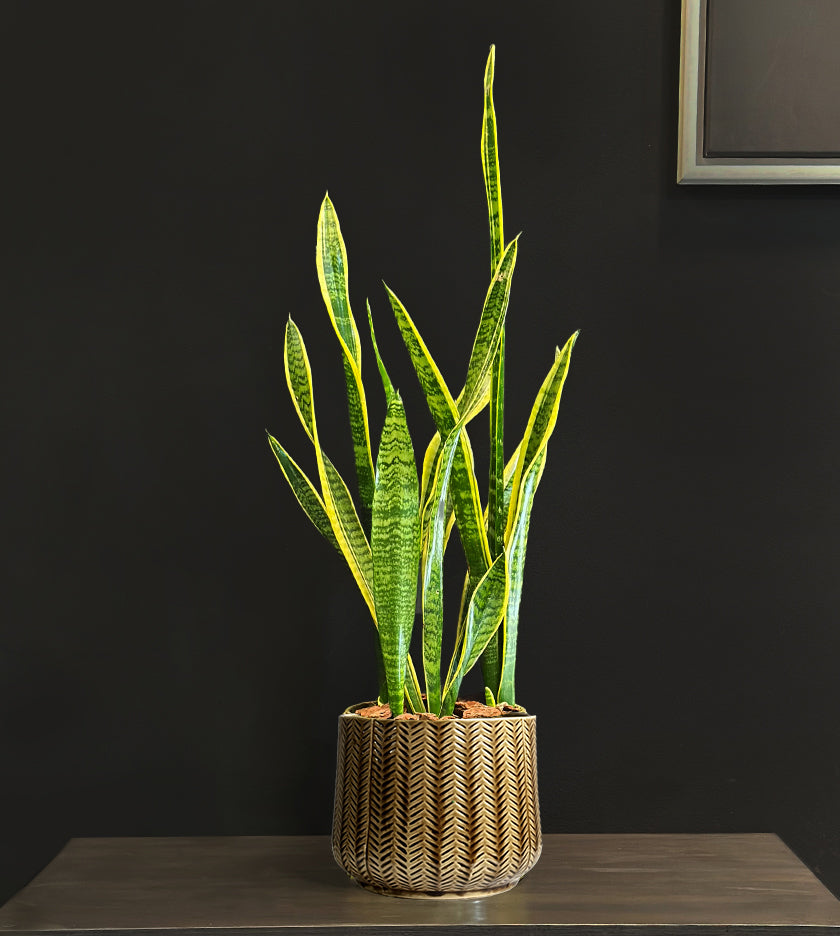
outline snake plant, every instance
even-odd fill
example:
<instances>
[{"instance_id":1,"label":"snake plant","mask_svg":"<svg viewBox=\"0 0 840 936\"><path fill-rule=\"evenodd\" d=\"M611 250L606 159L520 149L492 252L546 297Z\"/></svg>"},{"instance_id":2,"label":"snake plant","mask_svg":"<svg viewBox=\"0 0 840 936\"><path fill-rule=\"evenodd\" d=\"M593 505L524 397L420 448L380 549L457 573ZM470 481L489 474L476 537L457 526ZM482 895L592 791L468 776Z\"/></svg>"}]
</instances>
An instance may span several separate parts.
<instances>
[{"instance_id":1,"label":"snake plant","mask_svg":"<svg viewBox=\"0 0 840 936\"><path fill-rule=\"evenodd\" d=\"M367 316L372 345L385 396L384 426L374 460L363 377L361 340L349 299L347 254L336 212L328 194L321 205L317 228L316 263L321 292L341 350L355 460L357 500L321 447L316 420L312 375L303 337L290 317L285 334L285 375L294 406L314 449L318 478L313 482L272 435L267 440L295 496L312 523L346 560L376 626L380 701L388 702L394 718L407 709L442 716L452 714L464 676L480 661L487 703L516 705L514 684L519 611L530 516L535 493L545 468L548 441L554 429L577 332L556 352L535 400L522 438L506 463L504 458L505 322L518 249L518 237L505 245L493 89L495 50L491 47L485 71L481 155L489 218L491 275L463 385L457 396L452 393L408 311L390 287L385 291L438 432L425 449L420 479L402 397L393 385L378 350L369 302ZM443 596L442 579L444 554L456 523L468 566L457 621L454 651L445 672L442 668ZM489 482L486 507L482 503L467 425L489 405ZM422 664L419 674L409 654L419 587L422 612Z\"/></svg>"}]
</instances>

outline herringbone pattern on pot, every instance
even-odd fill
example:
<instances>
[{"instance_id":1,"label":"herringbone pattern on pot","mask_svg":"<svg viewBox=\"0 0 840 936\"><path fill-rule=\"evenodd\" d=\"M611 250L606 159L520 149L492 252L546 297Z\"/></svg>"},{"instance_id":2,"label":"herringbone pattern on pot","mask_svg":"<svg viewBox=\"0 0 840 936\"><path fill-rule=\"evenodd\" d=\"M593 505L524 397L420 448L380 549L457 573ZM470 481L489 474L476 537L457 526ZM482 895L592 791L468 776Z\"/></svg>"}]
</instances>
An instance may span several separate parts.
<instances>
[{"instance_id":1,"label":"herringbone pattern on pot","mask_svg":"<svg viewBox=\"0 0 840 936\"><path fill-rule=\"evenodd\" d=\"M345 714L340 719L332 846L337 863L361 883L396 892L416 892L429 895L498 889L512 884L535 864L541 850L536 768L536 718L529 716L477 719L392 721Z\"/></svg>"}]
</instances>

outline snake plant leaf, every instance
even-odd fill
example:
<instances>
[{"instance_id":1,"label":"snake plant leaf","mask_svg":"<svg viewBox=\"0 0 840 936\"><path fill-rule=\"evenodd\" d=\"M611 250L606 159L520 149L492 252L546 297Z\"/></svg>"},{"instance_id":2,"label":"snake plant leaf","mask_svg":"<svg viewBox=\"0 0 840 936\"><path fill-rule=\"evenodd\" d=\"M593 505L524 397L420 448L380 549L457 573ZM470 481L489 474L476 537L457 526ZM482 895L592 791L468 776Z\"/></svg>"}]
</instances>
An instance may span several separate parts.
<instances>
[{"instance_id":1,"label":"snake plant leaf","mask_svg":"<svg viewBox=\"0 0 840 936\"><path fill-rule=\"evenodd\" d=\"M534 496L544 470L547 454L547 447L543 447L526 472L521 487L518 507L515 513L511 536L507 549L509 577L509 589L504 619L500 629L502 653L501 658L501 676L497 696L499 701L515 705L515 672L519 609L522 592L525 558L530 519Z\"/></svg>"},{"instance_id":2,"label":"snake plant leaf","mask_svg":"<svg viewBox=\"0 0 840 936\"><path fill-rule=\"evenodd\" d=\"M421 492L420 497L421 505L425 504L428 500L430 496L436 472L441 448L441 438L440 433L436 432L427 447L424 457L421 475Z\"/></svg>"},{"instance_id":3,"label":"snake plant leaf","mask_svg":"<svg viewBox=\"0 0 840 936\"><path fill-rule=\"evenodd\" d=\"M493 98L493 88L495 64L495 46L491 45L484 76L484 109L482 125L481 150L483 173L488 209L491 257L491 273L495 271L501 258L504 241L503 230L503 220L498 149L497 124Z\"/></svg>"},{"instance_id":4,"label":"snake plant leaf","mask_svg":"<svg viewBox=\"0 0 840 936\"><path fill-rule=\"evenodd\" d=\"M341 533L341 537L352 556L351 570L364 584L366 593L372 594L373 579L373 568L370 545L363 529L350 491L339 473L327 456L322 452L322 459L329 495L329 501L333 508L336 524Z\"/></svg>"},{"instance_id":5,"label":"snake plant leaf","mask_svg":"<svg viewBox=\"0 0 840 936\"><path fill-rule=\"evenodd\" d=\"M372 343L386 398L386 405L390 403L395 394L394 388L381 357L376 339L371 309L369 301L367 303L367 312L371 339Z\"/></svg>"},{"instance_id":6,"label":"snake plant leaf","mask_svg":"<svg viewBox=\"0 0 840 936\"><path fill-rule=\"evenodd\" d=\"M291 319L286 333L285 362L286 376L293 402L303 425L315 445L322 488L326 492L323 501L303 472L273 437L269 436L271 446L302 507L315 525L343 555L369 608L374 624L378 627L375 610L372 552L348 487L333 464L321 449L317 441L317 427L314 410L311 371L302 335ZM415 711L423 710L417 674L409 657L405 691ZM380 695L388 691L384 683L380 688ZM376 655L381 658L381 647Z\"/></svg>"},{"instance_id":7,"label":"snake plant leaf","mask_svg":"<svg viewBox=\"0 0 840 936\"><path fill-rule=\"evenodd\" d=\"M504 533L506 516L503 511L504 479L504 399L505 337L503 332L492 368L488 398L490 414L488 497L488 539L492 557L498 556L504 550ZM495 274L503 254L504 234L496 117L493 99L493 87L495 64L495 47L491 45L484 76L484 108L482 124L481 151L482 166L488 212L491 275ZM488 644L480 661L485 682L497 687L500 678L501 652L498 632Z\"/></svg>"},{"instance_id":8,"label":"snake plant leaf","mask_svg":"<svg viewBox=\"0 0 840 936\"><path fill-rule=\"evenodd\" d=\"M450 492L465 554L470 568L476 581L483 575L490 563L490 553L485 526L482 519L481 501L474 469L474 460L468 435L465 430L461 435L454 465ZM447 437L461 415L444 379L409 314L398 297L385 285L399 327L439 433ZM476 373L489 372L501 332L495 330L496 340L484 348L484 360L477 366ZM468 409L463 418L467 420L475 413Z\"/></svg>"},{"instance_id":9,"label":"snake plant leaf","mask_svg":"<svg viewBox=\"0 0 840 936\"><path fill-rule=\"evenodd\" d=\"M443 619L443 565L448 521L447 512L450 478L465 420L461 419L445 441L438 463L433 488L429 501L432 506L432 514L422 574L423 639L423 657L428 711L439 715L441 708L441 662Z\"/></svg>"},{"instance_id":10,"label":"snake plant leaf","mask_svg":"<svg viewBox=\"0 0 840 936\"><path fill-rule=\"evenodd\" d=\"M290 318L287 324L284 354L284 363L289 390L296 410L307 433L312 441L315 452L323 504L337 542L375 622L376 616L373 592L372 563L369 544L351 496L344 481L321 449L315 415L311 368L302 335L294 322Z\"/></svg>"},{"instance_id":11,"label":"snake plant leaf","mask_svg":"<svg viewBox=\"0 0 840 936\"><path fill-rule=\"evenodd\" d=\"M294 321L289 316L285 333L284 356L284 365L287 382L293 404L301 422L310 439L314 441L316 436L311 369L301 333Z\"/></svg>"},{"instance_id":12,"label":"snake plant leaf","mask_svg":"<svg viewBox=\"0 0 840 936\"><path fill-rule=\"evenodd\" d=\"M413 449L401 397L396 393L388 406L377 459L376 480L373 502L371 544L373 563L374 598L392 716L403 713L407 658L415 613L419 555L419 486Z\"/></svg>"},{"instance_id":13,"label":"snake plant leaf","mask_svg":"<svg viewBox=\"0 0 840 936\"><path fill-rule=\"evenodd\" d=\"M555 427L562 391L569 369L571 354L579 334L577 330L565 344L562 350L556 349L554 362L542 384L532 408L523 438L520 444L518 461L514 478L504 541L509 542L516 509L518 505L523 476L547 442Z\"/></svg>"},{"instance_id":14,"label":"snake plant leaf","mask_svg":"<svg viewBox=\"0 0 840 936\"><path fill-rule=\"evenodd\" d=\"M434 504L432 496L432 489L440 455L440 436L437 432L426 449L421 477L421 494L420 499L422 515L421 522L421 541L424 552L428 543L429 529ZM447 530L446 539L447 543L455 521L454 506L450 497L447 503ZM421 553L421 576L425 556Z\"/></svg>"},{"instance_id":15,"label":"snake plant leaf","mask_svg":"<svg viewBox=\"0 0 840 936\"><path fill-rule=\"evenodd\" d=\"M473 346L465 385L456 403L442 375L411 317L400 300L386 284L385 288L402 336L416 372L430 411L439 433L446 437L462 414L466 414L466 421L471 420L487 402L482 396L489 386L493 362L501 340L510 292L511 280L517 256L518 237L509 244L486 295L481 318Z\"/></svg>"},{"instance_id":16,"label":"snake plant leaf","mask_svg":"<svg viewBox=\"0 0 840 936\"><path fill-rule=\"evenodd\" d=\"M410 653L406 656L407 671L405 685L405 696L410 708L413 713L421 713L425 710L418 678Z\"/></svg>"},{"instance_id":17,"label":"snake plant leaf","mask_svg":"<svg viewBox=\"0 0 840 936\"><path fill-rule=\"evenodd\" d=\"M498 557L504 550L504 537L506 525L506 516L504 509L504 400L505 336L503 332L492 371L489 413L490 419L487 526L488 542L492 558ZM502 651L500 644L500 635L498 631L489 642L481 658L481 668L485 685L498 686L501 678Z\"/></svg>"},{"instance_id":18,"label":"snake plant leaf","mask_svg":"<svg viewBox=\"0 0 840 936\"><path fill-rule=\"evenodd\" d=\"M439 432L445 437L449 434L460 416L457 406L440 371L412 319L402 303L388 286L384 285L400 331L416 372L429 409Z\"/></svg>"},{"instance_id":19,"label":"snake plant leaf","mask_svg":"<svg viewBox=\"0 0 840 936\"><path fill-rule=\"evenodd\" d=\"M458 402L459 411L469 413L469 419L479 412L487 402L486 395L490 385L493 361L497 354L504 328L513 276L518 250L518 235L507 247L488 287L478 328L471 353L465 384Z\"/></svg>"},{"instance_id":20,"label":"snake plant leaf","mask_svg":"<svg viewBox=\"0 0 840 936\"><path fill-rule=\"evenodd\" d=\"M521 443L519 444L506 465L504 471L504 486L503 503L504 517L508 516L510 500L512 495L513 483L516 466L518 461Z\"/></svg>"},{"instance_id":21,"label":"snake plant leaf","mask_svg":"<svg viewBox=\"0 0 840 936\"><path fill-rule=\"evenodd\" d=\"M360 339L349 301L347 254L334 206L326 194L319 215L316 244L316 264L322 295L343 353L346 389L359 492L365 513L370 512L374 487L374 472L371 451L366 399L361 374L362 363Z\"/></svg>"},{"instance_id":22,"label":"snake plant leaf","mask_svg":"<svg viewBox=\"0 0 840 936\"><path fill-rule=\"evenodd\" d=\"M486 397L490 407L488 498L489 519L487 529L491 556L495 558L503 551L505 518L502 511L504 483L503 478L504 456L504 383L505 339L503 330L491 371L490 379L481 385L480 403L483 407ZM491 45L484 74L484 108L482 124L481 157L489 221L491 274L494 278L503 256L504 234L496 117L493 99L493 87L495 64L495 47ZM500 650L498 633L489 642L480 661L485 682L497 686L500 678Z\"/></svg>"},{"instance_id":23,"label":"snake plant leaf","mask_svg":"<svg viewBox=\"0 0 840 936\"><path fill-rule=\"evenodd\" d=\"M505 342L503 333L493 368L490 401L490 454L488 496L488 517L487 521L488 537L491 553L494 557L504 550L504 537L506 522L506 515L504 511L504 489L505 485L504 472L504 380Z\"/></svg>"},{"instance_id":24,"label":"snake plant leaf","mask_svg":"<svg viewBox=\"0 0 840 936\"><path fill-rule=\"evenodd\" d=\"M273 435L267 434L269 443L278 463L296 498L307 516L319 532L341 553L341 549L333 531L323 501L315 488L307 476Z\"/></svg>"},{"instance_id":25,"label":"snake plant leaf","mask_svg":"<svg viewBox=\"0 0 840 936\"><path fill-rule=\"evenodd\" d=\"M496 632L505 614L508 590L507 556L503 552L493 563L473 591L467 611L463 637L460 647L456 646L459 661L452 669L443 693L445 699L442 710L443 715L452 714L462 680L477 661L489 641Z\"/></svg>"},{"instance_id":26,"label":"snake plant leaf","mask_svg":"<svg viewBox=\"0 0 840 936\"><path fill-rule=\"evenodd\" d=\"M500 627L495 636L489 641L481 658L482 673L485 683L498 687L501 679L502 651ZM504 468L503 477L503 495L502 499L503 515L506 518L512 490L512 485L520 448L518 445L513 454ZM457 625L456 646L462 638L466 608L475 582L471 581L469 570L464 581ZM484 515L489 530L489 503Z\"/></svg>"}]
</instances>

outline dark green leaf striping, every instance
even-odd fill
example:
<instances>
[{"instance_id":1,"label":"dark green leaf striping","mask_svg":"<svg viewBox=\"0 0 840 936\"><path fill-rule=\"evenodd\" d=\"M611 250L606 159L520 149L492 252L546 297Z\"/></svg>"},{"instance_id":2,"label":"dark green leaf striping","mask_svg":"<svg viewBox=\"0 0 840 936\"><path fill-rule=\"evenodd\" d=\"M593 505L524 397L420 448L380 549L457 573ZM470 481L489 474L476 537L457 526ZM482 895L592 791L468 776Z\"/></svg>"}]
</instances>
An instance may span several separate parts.
<instances>
[{"instance_id":1,"label":"dark green leaf striping","mask_svg":"<svg viewBox=\"0 0 840 936\"><path fill-rule=\"evenodd\" d=\"M373 560L374 600L392 713L398 716L403 710L406 675L406 663L415 611L419 553L419 486L413 449L401 398L396 394L388 406L377 461L376 484L373 502L371 545Z\"/></svg>"},{"instance_id":2,"label":"dark green leaf striping","mask_svg":"<svg viewBox=\"0 0 840 936\"><path fill-rule=\"evenodd\" d=\"M575 331L562 350L557 349L555 359L539 391L532 408L525 434L520 444L518 460L514 479L506 530L506 540L509 540L513 518L512 511L517 507L522 478L539 452L547 442L555 427L562 390L568 373L571 353L579 333Z\"/></svg>"},{"instance_id":3,"label":"dark green leaf striping","mask_svg":"<svg viewBox=\"0 0 840 936\"><path fill-rule=\"evenodd\" d=\"M443 619L443 563L448 515L447 508L450 478L464 424L460 421L444 443L438 462L431 494L429 498L430 513L429 539L423 570L422 602L423 606L423 658L428 710L439 715L441 706L441 662Z\"/></svg>"},{"instance_id":4,"label":"dark green leaf striping","mask_svg":"<svg viewBox=\"0 0 840 936\"><path fill-rule=\"evenodd\" d=\"M480 399L484 397L491 378L493 361L496 356L503 332L518 249L518 237L508 245L494 274L486 296L468 367L467 376L459 408L462 413L474 409Z\"/></svg>"},{"instance_id":5,"label":"dark green leaf striping","mask_svg":"<svg viewBox=\"0 0 840 936\"><path fill-rule=\"evenodd\" d=\"M277 440L268 433L268 441L282 471L306 515L323 536L341 553L341 549L333 531L321 497L305 474Z\"/></svg>"},{"instance_id":6,"label":"dark green leaf striping","mask_svg":"<svg viewBox=\"0 0 840 936\"><path fill-rule=\"evenodd\" d=\"M502 253L502 246L504 242L502 206L498 152L497 125L493 97L493 91L495 60L495 46L491 45L484 76L484 109L482 127L481 152L484 182L488 207L491 253L491 273L496 269Z\"/></svg>"},{"instance_id":7,"label":"dark green leaf striping","mask_svg":"<svg viewBox=\"0 0 840 936\"><path fill-rule=\"evenodd\" d=\"M451 714L462 680L475 663L498 628L504 615L507 595L507 576L506 557L503 552L493 563L475 589L470 600L458 661L444 690L445 699L442 714Z\"/></svg>"},{"instance_id":8,"label":"dark green leaf striping","mask_svg":"<svg viewBox=\"0 0 840 936\"><path fill-rule=\"evenodd\" d=\"M357 365L361 366L360 350L349 301L347 262L347 255L337 216L333 205L327 194L323 201L319 218L317 242L317 265L323 294L337 331Z\"/></svg>"},{"instance_id":9,"label":"dark green leaf striping","mask_svg":"<svg viewBox=\"0 0 840 936\"><path fill-rule=\"evenodd\" d=\"M310 366L302 336L296 324L289 317L285 335L284 362L287 382L294 405L303 426L310 438L315 439L315 424Z\"/></svg>"},{"instance_id":10,"label":"dark green leaf striping","mask_svg":"<svg viewBox=\"0 0 840 936\"><path fill-rule=\"evenodd\" d=\"M397 321L398 326L414 366L431 414L440 433L444 437L450 433L459 416L458 409L442 376L409 314L397 296L385 285L386 291Z\"/></svg>"},{"instance_id":11,"label":"dark green leaf striping","mask_svg":"<svg viewBox=\"0 0 840 936\"><path fill-rule=\"evenodd\" d=\"M367 303L367 312L371 339L377 364L386 398L386 405L390 402L394 395L395 391L379 351L375 333L371 309L369 301Z\"/></svg>"},{"instance_id":12,"label":"dark green leaf striping","mask_svg":"<svg viewBox=\"0 0 840 936\"><path fill-rule=\"evenodd\" d=\"M502 629L502 666L498 697L499 701L515 705L515 673L519 610L523 584L525 558L531 511L535 494L545 466L547 451L545 446L532 463L526 474L521 487L519 507L513 524L511 537L508 545L509 587L504 623Z\"/></svg>"}]
</instances>

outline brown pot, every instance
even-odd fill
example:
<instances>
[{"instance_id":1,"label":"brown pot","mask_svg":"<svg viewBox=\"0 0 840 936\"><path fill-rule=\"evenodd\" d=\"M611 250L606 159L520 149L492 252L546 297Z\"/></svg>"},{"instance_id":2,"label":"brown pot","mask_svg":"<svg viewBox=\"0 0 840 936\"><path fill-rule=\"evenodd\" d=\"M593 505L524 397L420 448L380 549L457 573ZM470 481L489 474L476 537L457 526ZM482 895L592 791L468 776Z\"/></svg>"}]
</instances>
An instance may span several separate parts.
<instances>
[{"instance_id":1,"label":"brown pot","mask_svg":"<svg viewBox=\"0 0 840 936\"><path fill-rule=\"evenodd\" d=\"M364 888L393 896L430 898L483 897L510 889L537 863L542 847L536 772L536 717L517 713L494 718L394 720L355 715L356 705L339 716L337 771L332 836L333 855L338 864Z\"/></svg>"}]
</instances>

